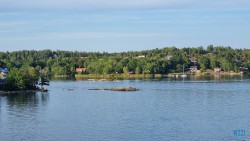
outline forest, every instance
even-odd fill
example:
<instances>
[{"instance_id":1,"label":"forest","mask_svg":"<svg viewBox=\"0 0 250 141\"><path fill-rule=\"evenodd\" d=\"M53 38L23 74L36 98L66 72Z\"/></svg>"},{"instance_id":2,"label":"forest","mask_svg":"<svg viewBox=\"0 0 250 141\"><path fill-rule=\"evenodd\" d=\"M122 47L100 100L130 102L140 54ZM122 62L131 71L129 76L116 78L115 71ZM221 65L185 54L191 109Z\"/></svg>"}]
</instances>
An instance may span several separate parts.
<instances>
[{"instance_id":1,"label":"forest","mask_svg":"<svg viewBox=\"0 0 250 141\"><path fill-rule=\"evenodd\" d=\"M198 66L199 69L204 71L210 69L212 70L216 67L220 67L224 71L240 72L240 67L250 68L250 49L234 49L230 47L216 46L210 45L205 48L203 47L190 47L182 48L170 47L158 48L150 50L121 52L119 53L95 52L65 51L59 50L55 51L49 50L43 50L39 51L33 50L27 50L8 52L0 52L0 67L5 67L10 70L14 69L25 69L31 72L36 73L42 70L45 74L53 76L58 75L72 75L76 74L76 68L86 68L86 71L80 73L85 74L126 74L130 73L139 74L164 74L182 72L183 70L183 64L185 67L185 71L188 71L191 66Z\"/></svg>"}]
</instances>

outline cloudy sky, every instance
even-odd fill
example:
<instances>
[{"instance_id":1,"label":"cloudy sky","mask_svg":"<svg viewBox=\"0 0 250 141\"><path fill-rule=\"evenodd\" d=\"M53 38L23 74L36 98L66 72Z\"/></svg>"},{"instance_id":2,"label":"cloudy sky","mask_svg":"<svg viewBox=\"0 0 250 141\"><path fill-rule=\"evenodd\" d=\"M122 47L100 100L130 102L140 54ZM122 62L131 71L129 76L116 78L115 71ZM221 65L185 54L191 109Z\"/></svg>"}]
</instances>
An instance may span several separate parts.
<instances>
[{"instance_id":1,"label":"cloudy sky","mask_svg":"<svg viewBox=\"0 0 250 141\"><path fill-rule=\"evenodd\" d=\"M250 0L211 0L207 1L199 0L128 0L124 1L112 0L0 0L0 51L27 50L33 49L38 50L46 49L57 50L65 50L118 52L132 50L142 50L166 47L168 46L185 47L196 47L201 46L205 47L211 44L216 45L230 46L234 48L250 48Z\"/></svg>"}]
</instances>

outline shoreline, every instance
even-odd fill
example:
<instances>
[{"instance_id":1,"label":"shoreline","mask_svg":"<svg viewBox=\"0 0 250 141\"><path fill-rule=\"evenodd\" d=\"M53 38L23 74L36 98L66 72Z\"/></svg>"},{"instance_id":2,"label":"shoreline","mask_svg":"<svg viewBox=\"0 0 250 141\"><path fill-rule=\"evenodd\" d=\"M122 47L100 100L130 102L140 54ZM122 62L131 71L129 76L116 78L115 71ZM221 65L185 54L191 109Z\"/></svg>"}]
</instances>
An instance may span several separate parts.
<instances>
[{"instance_id":1,"label":"shoreline","mask_svg":"<svg viewBox=\"0 0 250 141\"><path fill-rule=\"evenodd\" d=\"M206 75L211 76L220 75L224 76L228 76L237 75L235 76L250 74L248 73L234 72L216 72L206 71L204 72L199 72L193 73L187 72L189 73L184 73L185 74L189 76L192 75L198 75L196 76L201 75L205 76ZM178 75L182 75L183 73L171 73L167 74L167 76Z\"/></svg>"},{"instance_id":2,"label":"shoreline","mask_svg":"<svg viewBox=\"0 0 250 141\"><path fill-rule=\"evenodd\" d=\"M182 77L180 76L184 73L170 73L168 74L106 74L102 75L96 74L77 74L72 78L81 79L102 79L115 80L132 79L158 79L165 78ZM193 76L238 76L247 75L250 73L244 73L238 72L240 73L232 72L200 72L198 73L185 73L188 77ZM59 77L55 76L54 78L68 78L69 76L64 77L62 76Z\"/></svg>"},{"instance_id":3,"label":"shoreline","mask_svg":"<svg viewBox=\"0 0 250 141\"><path fill-rule=\"evenodd\" d=\"M96 74L76 74L75 76L76 80L77 78L86 79L103 79L116 80L131 79L137 79L152 78L159 77L157 78L161 78L164 76L161 74L106 74L102 75Z\"/></svg>"},{"instance_id":4,"label":"shoreline","mask_svg":"<svg viewBox=\"0 0 250 141\"><path fill-rule=\"evenodd\" d=\"M126 74L107 74L103 75L93 74L78 74L74 76L76 77L69 76L63 75L65 76L55 77L51 77L57 79L63 79L61 78L68 80L68 78L72 78L76 80L96 81L98 82L105 81L115 81L124 80L143 79L160 79L164 78L171 79L175 80L183 78L192 80L203 79L207 79L212 80L210 79L218 80L226 78L236 78L245 76L248 77L250 76L250 73L246 73L224 72L215 73L207 72L203 72L199 73L186 73L187 77L182 77L183 73L179 73L159 74ZM25 92L42 92L40 93L48 92L48 89L43 89L37 88L39 89L28 90L24 90L8 91L0 90L0 96L4 96L5 95Z\"/></svg>"}]
</instances>

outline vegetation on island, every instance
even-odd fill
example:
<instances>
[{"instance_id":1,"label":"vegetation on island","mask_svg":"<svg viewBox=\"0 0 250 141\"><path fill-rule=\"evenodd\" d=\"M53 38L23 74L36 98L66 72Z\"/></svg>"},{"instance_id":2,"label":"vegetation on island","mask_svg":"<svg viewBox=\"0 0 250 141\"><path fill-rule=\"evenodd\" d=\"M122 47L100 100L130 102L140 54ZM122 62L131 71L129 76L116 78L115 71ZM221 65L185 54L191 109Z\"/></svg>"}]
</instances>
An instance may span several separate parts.
<instances>
[{"instance_id":1,"label":"vegetation on island","mask_svg":"<svg viewBox=\"0 0 250 141\"><path fill-rule=\"evenodd\" d=\"M213 69L219 66L224 71L231 72L229 71L240 72L240 67L250 68L250 49L234 49L230 47L215 46L211 45L205 48L201 47L192 48L188 47L184 48L169 47L158 49L139 51L131 51L118 53L96 52L65 51L42 50L40 51L32 50L28 50L8 52L0 52L0 67L7 67L10 71L7 78L6 83L13 81L17 89L31 88L35 87L39 78L38 72L43 70L43 74L54 76L62 75L64 76L69 75L73 76L77 73L75 68L86 68L86 71L79 72L82 74L97 75L127 74L133 73L139 75L163 74L183 72L183 64L186 72L192 66L198 66L200 70L204 70ZM23 76L23 80L18 82L19 76ZM28 83L32 81L33 83Z\"/></svg>"},{"instance_id":2,"label":"vegetation on island","mask_svg":"<svg viewBox=\"0 0 250 141\"><path fill-rule=\"evenodd\" d=\"M41 74L38 70L33 67L21 68L17 68L13 67L15 68L11 68L3 84L0 85L0 90L9 91L29 90L38 90L43 89L43 85L48 85L49 83L49 82L45 75ZM41 88L39 86L40 84Z\"/></svg>"}]
</instances>

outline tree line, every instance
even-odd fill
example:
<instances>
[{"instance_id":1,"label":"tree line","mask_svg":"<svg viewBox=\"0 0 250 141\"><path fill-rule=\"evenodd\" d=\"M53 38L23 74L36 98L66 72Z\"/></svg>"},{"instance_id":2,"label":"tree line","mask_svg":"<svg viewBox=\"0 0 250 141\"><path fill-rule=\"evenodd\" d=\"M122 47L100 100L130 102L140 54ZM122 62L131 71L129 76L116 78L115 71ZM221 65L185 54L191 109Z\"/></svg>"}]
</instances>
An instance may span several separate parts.
<instances>
[{"instance_id":1,"label":"tree line","mask_svg":"<svg viewBox=\"0 0 250 141\"><path fill-rule=\"evenodd\" d=\"M183 72L183 65L185 66L186 72L190 66L197 66L202 70L213 69L220 66L223 71L230 71L239 72L241 67L250 68L250 49L234 49L230 47L216 46L210 45L206 48L200 47L188 47L184 48L168 47L157 49L138 51L132 51L116 53L98 52L63 51L57 50L58 51L46 50L37 51L35 50L27 50L8 52L0 52L0 67L6 67L10 70L15 68L20 69L32 69L36 72L43 70L46 74L53 75L73 75L76 73L75 68L87 68L87 71L81 73L98 74L132 73L139 74L163 74L179 72Z\"/></svg>"}]
</instances>

